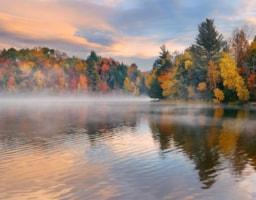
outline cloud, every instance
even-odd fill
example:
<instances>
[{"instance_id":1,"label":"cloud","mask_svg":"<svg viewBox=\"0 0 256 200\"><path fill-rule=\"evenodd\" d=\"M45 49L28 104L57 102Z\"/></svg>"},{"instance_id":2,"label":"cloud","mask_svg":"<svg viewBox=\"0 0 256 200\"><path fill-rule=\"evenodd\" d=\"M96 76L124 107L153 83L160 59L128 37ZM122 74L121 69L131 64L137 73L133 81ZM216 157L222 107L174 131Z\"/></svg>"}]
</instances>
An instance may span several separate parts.
<instances>
[{"instance_id":1,"label":"cloud","mask_svg":"<svg viewBox=\"0 0 256 200\"><path fill-rule=\"evenodd\" d=\"M234 28L243 24L256 25L255 11L256 1L228 0L200 0L196 1L186 0L181 1L177 0L107 0L93 1L89 0L22 0L1 0L0 15L0 36L1 46L11 46L22 47L43 45L58 48L63 51L67 51L78 56L83 56L91 50L95 50L105 56L109 56L123 58L128 61L132 59L147 62L148 66L152 65L151 61L158 55L159 50L159 46L165 43L171 51L178 50L182 50L187 46L193 43L197 32L197 25L207 17L215 18L218 30L228 37Z\"/></svg>"},{"instance_id":2,"label":"cloud","mask_svg":"<svg viewBox=\"0 0 256 200\"><path fill-rule=\"evenodd\" d=\"M154 38L148 37L141 37L143 36L137 37L132 37L126 36L128 37L124 37L119 40L111 47L112 53L121 56L137 56L141 58L151 58L157 56L161 45L166 44L167 48L171 49L172 51L177 50L184 50L185 45L184 47L183 45L178 43L177 41L173 40L166 41L163 43L160 41L155 40Z\"/></svg>"},{"instance_id":3,"label":"cloud","mask_svg":"<svg viewBox=\"0 0 256 200\"><path fill-rule=\"evenodd\" d=\"M77 36L82 37L86 39L90 42L102 45L104 45L108 46L114 43L113 33L112 32L104 31L97 29L80 29L82 30L78 30L75 34Z\"/></svg>"},{"instance_id":4,"label":"cloud","mask_svg":"<svg viewBox=\"0 0 256 200\"><path fill-rule=\"evenodd\" d=\"M111 7L116 7L117 6L125 0L99 0L94 2L97 4Z\"/></svg>"},{"instance_id":5,"label":"cloud","mask_svg":"<svg viewBox=\"0 0 256 200\"><path fill-rule=\"evenodd\" d=\"M90 29L97 29L113 30L104 20L104 17L96 16L92 18L89 17L95 8L93 6L87 14L88 16L84 15L80 12L76 13L76 6L67 1L63 1L60 6L58 5L59 1L53 1L49 6L48 2L44 1L27 0L27 4L18 0L14 0L11 5L8 1L3 0L3 5L0 9L0 33L1 31L0 39L2 46L7 47L11 47L11 46L23 48L34 46L47 46L69 52L73 55L85 56L90 50L97 50L100 52L106 49L104 45L92 40L92 38L88 38L77 35L80 28L86 27ZM83 15L85 19L82 18Z\"/></svg>"}]
</instances>

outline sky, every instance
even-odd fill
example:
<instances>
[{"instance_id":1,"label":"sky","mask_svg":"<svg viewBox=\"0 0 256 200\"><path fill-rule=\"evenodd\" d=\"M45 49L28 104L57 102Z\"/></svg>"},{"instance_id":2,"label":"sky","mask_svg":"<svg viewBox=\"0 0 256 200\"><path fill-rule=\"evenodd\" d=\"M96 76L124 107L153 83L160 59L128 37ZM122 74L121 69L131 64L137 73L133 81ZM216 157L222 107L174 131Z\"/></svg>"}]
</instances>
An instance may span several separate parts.
<instances>
[{"instance_id":1,"label":"sky","mask_svg":"<svg viewBox=\"0 0 256 200\"><path fill-rule=\"evenodd\" d=\"M29 48L42 46L57 49L66 53L71 56L77 56L82 58L86 58L90 51L94 50L100 55L104 57L112 57L127 64L136 63L142 69L147 70L151 68L154 60L158 55L161 47L164 43L170 52L181 51L195 42L198 26L206 18L214 18L218 31L222 33L226 39L230 38L233 30L238 27L248 27L251 37L256 33L256 0L143 0L0 0L0 49L12 47L19 48Z\"/></svg>"}]
</instances>

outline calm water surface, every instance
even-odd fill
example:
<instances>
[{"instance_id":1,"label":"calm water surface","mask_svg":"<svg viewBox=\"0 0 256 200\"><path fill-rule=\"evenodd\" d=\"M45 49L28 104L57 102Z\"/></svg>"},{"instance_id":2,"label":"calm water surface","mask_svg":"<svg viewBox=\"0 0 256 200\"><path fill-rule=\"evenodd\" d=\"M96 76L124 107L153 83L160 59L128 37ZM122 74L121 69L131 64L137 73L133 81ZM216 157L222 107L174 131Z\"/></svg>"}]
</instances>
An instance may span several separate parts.
<instances>
[{"instance_id":1,"label":"calm water surface","mask_svg":"<svg viewBox=\"0 0 256 200\"><path fill-rule=\"evenodd\" d=\"M198 199L227 199L238 200L256 199L256 111L248 108L233 108L211 107L195 105L190 106L143 102L123 103L88 103L70 102L49 104L43 103L37 105L5 103L1 105L0 112L0 199L7 200L49 200L76 200L137 199L154 200L183 199L187 200Z\"/></svg>"}]
</instances>

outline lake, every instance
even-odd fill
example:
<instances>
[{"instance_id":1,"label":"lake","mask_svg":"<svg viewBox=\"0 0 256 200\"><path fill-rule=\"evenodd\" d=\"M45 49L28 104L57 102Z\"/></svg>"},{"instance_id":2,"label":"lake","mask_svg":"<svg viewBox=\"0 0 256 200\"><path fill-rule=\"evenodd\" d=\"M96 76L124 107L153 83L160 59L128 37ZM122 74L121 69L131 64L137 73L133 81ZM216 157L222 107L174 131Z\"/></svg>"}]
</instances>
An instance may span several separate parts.
<instances>
[{"instance_id":1,"label":"lake","mask_svg":"<svg viewBox=\"0 0 256 200\"><path fill-rule=\"evenodd\" d=\"M47 103L43 102L34 103L24 102L17 103L6 101L0 106L0 199L7 200L26 200L30 199L57 200L79 200L84 199L88 200L127 199L163 200L224 199L241 200L256 199L256 113L253 108L245 107L229 107L202 105L197 104L191 105L143 101L87 102L77 101Z\"/></svg>"}]
</instances>

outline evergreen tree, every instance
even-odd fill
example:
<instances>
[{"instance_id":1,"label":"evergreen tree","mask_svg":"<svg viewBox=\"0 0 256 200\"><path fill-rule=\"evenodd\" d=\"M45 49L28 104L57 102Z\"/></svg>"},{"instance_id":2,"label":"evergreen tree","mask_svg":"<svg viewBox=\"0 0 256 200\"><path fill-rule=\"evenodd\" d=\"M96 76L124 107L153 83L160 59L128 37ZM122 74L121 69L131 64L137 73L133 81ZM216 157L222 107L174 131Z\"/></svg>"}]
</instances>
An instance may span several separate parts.
<instances>
[{"instance_id":1,"label":"evergreen tree","mask_svg":"<svg viewBox=\"0 0 256 200\"><path fill-rule=\"evenodd\" d=\"M157 74L161 74L162 72L167 71L172 67L172 57L168 50L166 49L165 45L164 45L160 47L161 50L159 58L154 62L153 68L156 69L157 69Z\"/></svg>"},{"instance_id":2,"label":"evergreen tree","mask_svg":"<svg viewBox=\"0 0 256 200\"><path fill-rule=\"evenodd\" d=\"M158 80L155 78L152 80L151 86L149 90L149 96L152 98L157 98L162 99L163 97L162 93L163 91Z\"/></svg>"},{"instance_id":3,"label":"evergreen tree","mask_svg":"<svg viewBox=\"0 0 256 200\"><path fill-rule=\"evenodd\" d=\"M221 50L225 48L225 42L224 42L222 34L218 33L214 24L214 20L210 19L206 19L206 21L202 22L198 27L199 33L196 39L196 42L194 50L195 50L197 55L201 61L205 61L206 67L207 65L210 60L214 60Z\"/></svg>"},{"instance_id":4,"label":"evergreen tree","mask_svg":"<svg viewBox=\"0 0 256 200\"><path fill-rule=\"evenodd\" d=\"M89 56L88 56L86 60L88 61L86 62L95 62L96 63L100 61L100 57L96 55L98 54L95 53L95 51L91 51Z\"/></svg>"},{"instance_id":5,"label":"evergreen tree","mask_svg":"<svg viewBox=\"0 0 256 200\"><path fill-rule=\"evenodd\" d=\"M97 71L97 62L99 62L100 58L98 57L94 51L92 51L88 57L86 61L87 63L87 76L89 80L89 84L91 87L92 91L96 91L98 87L97 86L99 78L99 75Z\"/></svg>"},{"instance_id":6,"label":"evergreen tree","mask_svg":"<svg viewBox=\"0 0 256 200\"><path fill-rule=\"evenodd\" d=\"M116 74L115 77L117 86L121 89L122 89L124 85L124 81L127 75L127 66L123 64L119 64L117 67L115 74Z\"/></svg>"}]
</instances>

